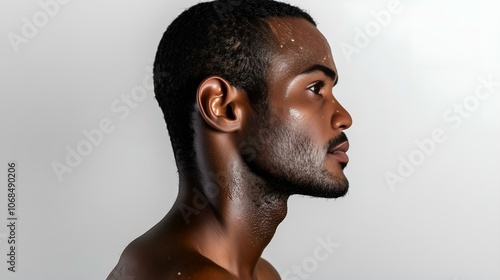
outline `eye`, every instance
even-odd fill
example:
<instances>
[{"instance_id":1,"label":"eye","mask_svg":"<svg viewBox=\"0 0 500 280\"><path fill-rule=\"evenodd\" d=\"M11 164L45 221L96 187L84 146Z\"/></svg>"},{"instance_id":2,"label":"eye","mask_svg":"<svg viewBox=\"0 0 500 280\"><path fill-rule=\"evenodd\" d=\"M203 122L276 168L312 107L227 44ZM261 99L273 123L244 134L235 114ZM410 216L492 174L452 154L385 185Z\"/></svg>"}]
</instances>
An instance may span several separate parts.
<instances>
[{"instance_id":1,"label":"eye","mask_svg":"<svg viewBox=\"0 0 500 280\"><path fill-rule=\"evenodd\" d=\"M321 90L324 86L324 82L320 81L315 83L309 87L308 88L309 91L314 92L312 93L319 95L321 91Z\"/></svg>"}]
</instances>

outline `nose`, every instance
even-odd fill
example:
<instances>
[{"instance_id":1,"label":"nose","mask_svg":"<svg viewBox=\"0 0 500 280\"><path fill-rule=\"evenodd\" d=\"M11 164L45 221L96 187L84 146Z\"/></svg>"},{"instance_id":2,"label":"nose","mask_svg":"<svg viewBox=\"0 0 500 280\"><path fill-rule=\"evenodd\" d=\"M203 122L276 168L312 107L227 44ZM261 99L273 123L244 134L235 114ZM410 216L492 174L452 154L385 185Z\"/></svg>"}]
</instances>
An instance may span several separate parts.
<instances>
[{"instance_id":1,"label":"nose","mask_svg":"<svg viewBox=\"0 0 500 280\"><path fill-rule=\"evenodd\" d=\"M351 116L345 108L337 101L335 97L334 96L332 101L333 107L333 113L331 119L331 124L333 129L339 129L344 130L349 128L352 124L352 118Z\"/></svg>"}]
</instances>

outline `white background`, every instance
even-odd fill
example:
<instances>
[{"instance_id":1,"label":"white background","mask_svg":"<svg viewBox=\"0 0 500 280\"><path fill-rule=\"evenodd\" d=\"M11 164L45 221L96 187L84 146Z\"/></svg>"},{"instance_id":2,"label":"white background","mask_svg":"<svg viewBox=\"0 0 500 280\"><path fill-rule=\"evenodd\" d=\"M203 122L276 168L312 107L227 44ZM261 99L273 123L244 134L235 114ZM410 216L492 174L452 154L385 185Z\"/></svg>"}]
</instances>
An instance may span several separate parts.
<instances>
[{"instance_id":1,"label":"white background","mask_svg":"<svg viewBox=\"0 0 500 280\"><path fill-rule=\"evenodd\" d=\"M351 142L350 163L346 170L352 186L346 198L335 200L294 197L289 202L289 213L263 255L278 269L284 279L409 279L428 280L500 279L500 86L495 86L482 101L473 96L481 78L500 82L500 1L400 1L400 8L379 31L374 24L374 13L387 9L389 0L355 1L295 0L290 2L309 11L330 43L340 76L335 94L353 116L354 124L347 132ZM174 17L198 1L68 1L16 51L9 39L11 32L21 36L25 17L32 23L42 10L37 1L1 1L0 5L0 167L0 229L0 279L104 279L116 263L125 246L160 220L169 209L176 195L177 176L169 140L161 112L151 90L143 101L136 103L127 116L111 108L113 104L123 109L122 96L128 96L147 80L160 37ZM16 273L7 272L7 206L6 175L8 160L18 161L18 244ZM109 119L115 128L69 173L64 173L60 183L52 166L55 161L66 165L67 147L74 149L86 138L81 131L97 129L102 119ZM391 188L385 177L388 171L397 175L403 158L407 160L412 156L418 166ZM446 140L439 143L422 159L417 142L430 138L434 129L441 129ZM314 260L314 250L320 245L318 238L340 244L325 261ZM368 27L371 33L364 45L356 44L356 33ZM465 118L453 111L455 106L466 102L469 109ZM354 55L345 55L346 44L359 47ZM300 267L304 275L291 273L293 265Z\"/></svg>"}]
</instances>

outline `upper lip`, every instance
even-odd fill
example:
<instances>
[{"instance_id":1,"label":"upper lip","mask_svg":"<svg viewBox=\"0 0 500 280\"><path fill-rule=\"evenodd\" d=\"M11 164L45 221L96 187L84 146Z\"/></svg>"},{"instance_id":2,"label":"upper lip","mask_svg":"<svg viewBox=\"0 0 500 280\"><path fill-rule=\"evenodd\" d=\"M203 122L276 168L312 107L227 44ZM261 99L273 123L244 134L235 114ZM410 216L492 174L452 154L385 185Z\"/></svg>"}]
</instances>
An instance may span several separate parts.
<instances>
[{"instance_id":1,"label":"upper lip","mask_svg":"<svg viewBox=\"0 0 500 280\"><path fill-rule=\"evenodd\" d=\"M345 141L340 144L334 147L329 149L328 152L329 153L333 154L334 153L341 152L346 153L348 151L349 147L349 142L347 141Z\"/></svg>"}]
</instances>

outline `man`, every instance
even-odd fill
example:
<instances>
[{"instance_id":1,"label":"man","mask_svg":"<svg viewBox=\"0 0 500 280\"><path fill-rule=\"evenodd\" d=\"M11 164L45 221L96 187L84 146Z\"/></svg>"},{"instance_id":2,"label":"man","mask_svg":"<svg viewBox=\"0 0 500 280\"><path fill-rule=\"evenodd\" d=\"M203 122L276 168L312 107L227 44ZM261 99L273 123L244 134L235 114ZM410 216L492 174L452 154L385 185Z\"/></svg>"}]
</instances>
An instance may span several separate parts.
<instances>
[{"instance_id":1,"label":"man","mask_svg":"<svg viewBox=\"0 0 500 280\"><path fill-rule=\"evenodd\" d=\"M200 3L183 12L168 28L159 45L154 68L155 90L158 101L164 113L179 173L179 195L173 207L163 220L128 246L108 279L281 279L275 269L260 256L271 240L279 223L286 217L288 196L295 194L334 198L346 195L349 183L342 172L348 161L347 152L349 145L343 130L351 126L351 117L335 98L332 92L338 76L329 45L308 14L293 6L268 0L237 1L232 0Z\"/></svg>"}]
</instances>

